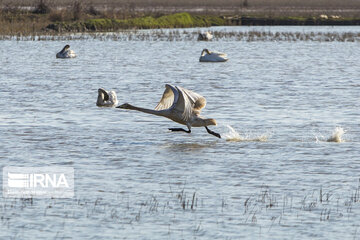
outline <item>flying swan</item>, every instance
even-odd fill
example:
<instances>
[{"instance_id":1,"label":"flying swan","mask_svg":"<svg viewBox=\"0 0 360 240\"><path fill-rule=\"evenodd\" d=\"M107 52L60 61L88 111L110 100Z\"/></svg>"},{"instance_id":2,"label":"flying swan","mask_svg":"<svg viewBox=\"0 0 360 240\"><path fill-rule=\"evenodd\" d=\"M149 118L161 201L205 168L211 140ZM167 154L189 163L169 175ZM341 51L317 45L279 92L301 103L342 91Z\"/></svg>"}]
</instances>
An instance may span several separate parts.
<instances>
[{"instance_id":1,"label":"flying swan","mask_svg":"<svg viewBox=\"0 0 360 240\"><path fill-rule=\"evenodd\" d=\"M191 134L191 127L205 127L208 133L213 135L221 139L221 135L210 130L207 126L213 125L217 125L216 120L214 119L203 118L200 114L201 110L205 107L206 103L206 99L202 96L192 91L180 87L167 84L165 86L166 88L160 101L155 108L155 110L136 107L126 103L119 106L117 108L127 109L140 111L146 113L164 117L168 118L176 122L187 126L188 130L181 128L169 128L169 130L174 131L183 131Z\"/></svg>"},{"instance_id":2,"label":"flying swan","mask_svg":"<svg viewBox=\"0 0 360 240\"><path fill-rule=\"evenodd\" d=\"M61 51L56 54L56 58L75 58L76 56L75 52L72 50L70 50L70 46L68 45L66 45Z\"/></svg>"},{"instance_id":3,"label":"flying swan","mask_svg":"<svg viewBox=\"0 0 360 240\"><path fill-rule=\"evenodd\" d=\"M209 49L203 49L199 60L201 62L224 62L228 60L227 55L228 54L212 51L207 50Z\"/></svg>"},{"instance_id":4,"label":"flying swan","mask_svg":"<svg viewBox=\"0 0 360 240\"><path fill-rule=\"evenodd\" d=\"M115 92L116 91L106 91L105 89L101 88L99 88L98 91L98 96L96 104L99 107L115 107L118 103L117 96Z\"/></svg>"}]
</instances>

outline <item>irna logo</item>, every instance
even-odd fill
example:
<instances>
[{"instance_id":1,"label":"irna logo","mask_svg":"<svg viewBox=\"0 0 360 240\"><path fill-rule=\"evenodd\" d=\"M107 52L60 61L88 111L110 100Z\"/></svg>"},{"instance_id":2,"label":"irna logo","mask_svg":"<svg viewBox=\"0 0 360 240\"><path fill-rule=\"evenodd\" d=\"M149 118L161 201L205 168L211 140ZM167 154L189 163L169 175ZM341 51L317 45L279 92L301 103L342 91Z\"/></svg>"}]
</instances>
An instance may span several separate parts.
<instances>
[{"instance_id":1,"label":"irna logo","mask_svg":"<svg viewBox=\"0 0 360 240\"><path fill-rule=\"evenodd\" d=\"M18 197L22 198L37 197L45 198L49 197L54 198L68 198L74 196L74 169L69 167L41 167L37 168L19 167L5 167L3 170L3 197Z\"/></svg>"}]
</instances>

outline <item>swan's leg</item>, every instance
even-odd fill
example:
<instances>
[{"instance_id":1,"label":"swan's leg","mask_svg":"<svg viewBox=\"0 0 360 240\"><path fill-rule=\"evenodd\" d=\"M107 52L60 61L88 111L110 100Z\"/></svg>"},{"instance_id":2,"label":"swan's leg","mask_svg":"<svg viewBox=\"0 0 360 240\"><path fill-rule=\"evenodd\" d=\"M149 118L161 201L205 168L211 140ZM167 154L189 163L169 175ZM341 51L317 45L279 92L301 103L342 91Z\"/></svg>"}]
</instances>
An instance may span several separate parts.
<instances>
[{"instance_id":1,"label":"swan's leg","mask_svg":"<svg viewBox=\"0 0 360 240\"><path fill-rule=\"evenodd\" d=\"M186 130L182 128L169 128L170 131L183 131L187 133L191 133L191 129L187 130Z\"/></svg>"},{"instance_id":2,"label":"swan's leg","mask_svg":"<svg viewBox=\"0 0 360 240\"><path fill-rule=\"evenodd\" d=\"M207 126L205 126L206 129L208 133L213 135L219 138L221 138L220 134L214 132L207 128Z\"/></svg>"}]
</instances>

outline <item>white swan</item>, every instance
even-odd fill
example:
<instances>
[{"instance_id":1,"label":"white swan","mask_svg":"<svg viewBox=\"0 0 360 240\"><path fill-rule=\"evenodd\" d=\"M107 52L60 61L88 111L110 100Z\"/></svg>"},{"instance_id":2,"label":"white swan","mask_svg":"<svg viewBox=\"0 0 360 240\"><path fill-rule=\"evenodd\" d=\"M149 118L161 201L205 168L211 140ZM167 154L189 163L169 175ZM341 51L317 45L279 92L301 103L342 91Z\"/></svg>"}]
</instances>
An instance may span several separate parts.
<instances>
[{"instance_id":1,"label":"white swan","mask_svg":"<svg viewBox=\"0 0 360 240\"><path fill-rule=\"evenodd\" d=\"M118 103L117 96L115 92L116 91L109 91L109 92L102 88L99 88L98 91L98 96L97 100L96 105L100 107L115 107Z\"/></svg>"},{"instance_id":2,"label":"white swan","mask_svg":"<svg viewBox=\"0 0 360 240\"><path fill-rule=\"evenodd\" d=\"M168 118L176 122L187 126L188 130L181 128L169 128L169 130L174 131L183 131L191 134L191 127L205 127L208 133L213 135L219 138L221 138L220 134L214 132L209 130L207 126L216 125L216 120L214 119L203 118L200 114L201 110L205 107L206 103L206 99L202 96L192 91L176 86L166 84L165 86L166 88L160 101L155 108L155 110L136 107L126 103L116 108L121 108L126 109L135 110L154 115L161 116Z\"/></svg>"},{"instance_id":3,"label":"white swan","mask_svg":"<svg viewBox=\"0 0 360 240\"><path fill-rule=\"evenodd\" d=\"M201 62L224 62L228 60L227 55L228 54L218 52L210 51L207 49L203 49L199 60Z\"/></svg>"},{"instance_id":4,"label":"white swan","mask_svg":"<svg viewBox=\"0 0 360 240\"><path fill-rule=\"evenodd\" d=\"M207 32L203 33L199 33L198 37L198 41L210 41L213 37L213 36L210 32Z\"/></svg>"},{"instance_id":5,"label":"white swan","mask_svg":"<svg viewBox=\"0 0 360 240\"><path fill-rule=\"evenodd\" d=\"M56 58L75 58L76 56L75 52L74 51L69 49L71 47L68 45L66 45L61 51L56 54Z\"/></svg>"}]
</instances>

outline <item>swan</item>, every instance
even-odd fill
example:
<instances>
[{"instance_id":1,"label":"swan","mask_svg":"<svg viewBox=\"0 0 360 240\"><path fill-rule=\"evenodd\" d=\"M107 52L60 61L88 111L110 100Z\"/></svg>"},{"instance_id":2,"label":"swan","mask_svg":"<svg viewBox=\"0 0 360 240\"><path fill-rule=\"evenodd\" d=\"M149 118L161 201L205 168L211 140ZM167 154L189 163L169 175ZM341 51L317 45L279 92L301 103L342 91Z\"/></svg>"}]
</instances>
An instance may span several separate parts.
<instances>
[{"instance_id":1,"label":"swan","mask_svg":"<svg viewBox=\"0 0 360 240\"><path fill-rule=\"evenodd\" d=\"M228 54L212 51L207 50L209 49L203 49L199 60L201 62L224 62L228 60L227 55Z\"/></svg>"},{"instance_id":2,"label":"swan","mask_svg":"<svg viewBox=\"0 0 360 240\"><path fill-rule=\"evenodd\" d=\"M166 84L164 93L160 101L155 108L155 110L142 108L133 106L127 103L121 105L116 108L119 108L140 111L146 113L164 117L168 118L176 122L187 126L188 130L181 128L169 128L169 130L174 131L183 131L191 134L191 127L205 127L208 133L213 135L219 138L221 138L220 134L214 132L209 129L208 126L217 124L215 119L205 118L200 115L201 110L205 107L206 103L206 99L202 96L192 91L183 88L178 86L173 86L169 84Z\"/></svg>"},{"instance_id":3,"label":"swan","mask_svg":"<svg viewBox=\"0 0 360 240\"><path fill-rule=\"evenodd\" d=\"M56 54L56 58L75 58L76 56L75 52L74 51L69 49L71 47L68 45L66 45L61 51Z\"/></svg>"},{"instance_id":4,"label":"swan","mask_svg":"<svg viewBox=\"0 0 360 240\"><path fill-rule=\"evenodd\" d=\"M103 88L99 88L98 91L98 96L96 104L99 107L113 107L117 105L118 103L117 96L115 92L116 91L107 91L104 89Z\"/></svg>"},{"instance_id":5,"label":"swan","mask_svg":"<svg viewBox=\"0 0 360 240\"><path fill-rule=\"evenodd\" d=\"M198 41L210 41L213 37L211 33L210 32L207 32L203 33L199 33L198 37Z\"/></svg>"}]
</instances>

